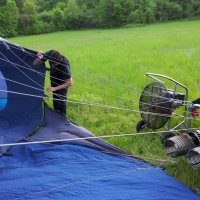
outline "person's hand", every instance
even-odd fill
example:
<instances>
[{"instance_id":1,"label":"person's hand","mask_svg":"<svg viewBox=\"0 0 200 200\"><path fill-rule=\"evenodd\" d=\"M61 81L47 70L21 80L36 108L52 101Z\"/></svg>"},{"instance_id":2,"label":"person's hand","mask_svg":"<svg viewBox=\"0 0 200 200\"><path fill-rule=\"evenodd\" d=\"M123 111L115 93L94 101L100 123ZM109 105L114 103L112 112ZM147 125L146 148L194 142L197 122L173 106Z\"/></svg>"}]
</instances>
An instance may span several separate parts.
<instances>
[{"instance_id":1,"label":"person's hand","mask_svg":"<svg viewBox=\"0 0 200 200\"><path fill-rule=\"evenodd\" d=\"M46 90L49 92L53 92L56 91L55 87L50 87Z\"/></svg>"},{"instance_id":2,"label":"person's hand","mask_svg":"<svg viewBox=\"0 0 200 200\"><path fill-rule=\"evenodd\" d=\"M43 57L43 53L40 51L37 52L37 57L40 59L44 58Z\"/></svg>"}]
</instances>

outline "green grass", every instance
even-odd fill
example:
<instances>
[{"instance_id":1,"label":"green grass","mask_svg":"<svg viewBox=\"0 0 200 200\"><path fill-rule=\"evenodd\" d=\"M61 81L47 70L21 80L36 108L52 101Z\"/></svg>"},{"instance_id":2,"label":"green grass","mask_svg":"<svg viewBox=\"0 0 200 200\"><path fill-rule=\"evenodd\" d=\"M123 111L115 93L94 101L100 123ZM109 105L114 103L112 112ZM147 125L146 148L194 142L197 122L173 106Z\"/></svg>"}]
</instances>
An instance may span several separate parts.
<instances>
[{"instance_id":1,"label":"green grass","mask_svg":"<svg viewBox=\"0 0 200 200\"><path fill-rule=\"evenodd\" d=\"M68 31L42 35L12 38L11 41L23 46L36 50L40 50L45 51L50 49L54 49L58 50L68 57L70 61L73 77L74 84L70 91L68 96L70 100L87 101L101 104L138 110L138 102L142 90L151 80L144 74L151 72L167 75L186 85L189 89L189 100L193 100L200 96L200 20L188 21L176 22L135 27L130 27L121 29ZM68 117L77 123L85 127L91 131L96 135L105 135L135 133L135 127L138 120L140 120L140 115L133 112L97 107L86 105L80 105L68 103ZM163 165L163 162L153 161L150 158L172 160L171 158L167 157L161 144L159 135L154 135L145 135L116 138L110 138L107 141L135 155L148 158L147 160L159 165ZM190 187L196 192L200 194L200 176L198 171L194 171L183 158L178 158L176 164L169 163L165 163L168 172ZM200 127L197 120L194 127ZM46 87L49 85L48 80Z\"/></svg>"}]
</instances>

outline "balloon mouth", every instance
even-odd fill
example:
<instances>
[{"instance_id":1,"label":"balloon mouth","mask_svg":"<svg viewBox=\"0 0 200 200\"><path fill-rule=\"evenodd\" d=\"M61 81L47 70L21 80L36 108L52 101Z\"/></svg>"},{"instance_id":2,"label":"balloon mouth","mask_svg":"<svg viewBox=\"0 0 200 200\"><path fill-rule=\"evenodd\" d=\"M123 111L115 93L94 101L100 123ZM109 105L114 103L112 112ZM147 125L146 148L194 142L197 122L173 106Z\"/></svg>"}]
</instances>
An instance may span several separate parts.
<instances>
[{"instance_id":1,"label":"balloon mouth","mask_svg":"<svg viewBox=\"0 0 200 200\"><path fill-rule=\"evenodd\" d=\"M7 85L3 75L1 71L0 72L0 111L4 110L7 104Z\"/></svg>"},{"instance_id":2,"label":"balloon mouth","mask_svg":"<svg viewBox=\"0 0 200 200\"><path fill-rule=\"evenodd\" d=\"M5 97L4 99L0 99L0 111L4 110L7 104L7 99Z\"/></svg>"}]
</instances>

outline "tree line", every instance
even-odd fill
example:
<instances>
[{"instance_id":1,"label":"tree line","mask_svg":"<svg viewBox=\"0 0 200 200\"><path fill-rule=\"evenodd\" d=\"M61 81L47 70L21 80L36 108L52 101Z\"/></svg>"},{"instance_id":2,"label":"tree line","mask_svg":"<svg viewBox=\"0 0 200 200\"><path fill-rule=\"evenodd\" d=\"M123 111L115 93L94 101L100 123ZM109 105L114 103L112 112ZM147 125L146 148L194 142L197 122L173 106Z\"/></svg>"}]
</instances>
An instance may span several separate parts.
<instances>
[{"instance_id":1,"label":"tree line","mask_svg":"<svg viewBox=\"0 0 200 200\"><path fill-rule=\"evenodd\" d=\"M200 16L200 0L0 0L0 37L10 37L18 35L23 35L38 34L72 29L91 28L110 28L123 26L129 24L147 24L151 23L182 19L192 17Z\"/></svg>"}]
</instances>

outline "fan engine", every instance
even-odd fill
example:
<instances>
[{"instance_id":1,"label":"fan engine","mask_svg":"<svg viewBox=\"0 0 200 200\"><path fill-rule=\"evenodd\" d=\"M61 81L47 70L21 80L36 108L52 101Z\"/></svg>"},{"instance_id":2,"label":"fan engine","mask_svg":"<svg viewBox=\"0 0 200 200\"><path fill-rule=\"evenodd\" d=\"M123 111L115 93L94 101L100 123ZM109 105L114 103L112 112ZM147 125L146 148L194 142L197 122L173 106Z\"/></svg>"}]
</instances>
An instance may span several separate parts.
<instances>
[{"instance_id":1,"label":"fan engine","mask_svg":"<svg viewBox=\"0 0 200 200\"><path fill-rule=\"evenodd\" d=\"M161 138L166 150L166 154L172 157L186 156L187 162L194 168L192 169L200 170L200 130L190 130L192 118L196 119L199 115L197 109L200 109L200 97L191 103L188 102L188 91L187 87L176 81L164 75L148 73L146 74L153 79L153 82L149 84L144 88L139 101L139 108L142 120L138 122L136 128L138 132L143 128L146 127L149 129L156 130L161 128L166 127L167 131L162 134ZM173 85L173 89L168 89L163 79L166 81L170 81ZM178 124L172 123L172 116L174 115L178 116L179 120ZM184 111L182 115L177 113L177 111L180 106L184 106ZM185 91L184 93L178 92L177 87L181 88L181 91ZM181 127L184 127L184 129L177 129ZM168 123L168 126L165 125Z\"/></svg>"},{"instance_id":2,"label":"fan engine","mask_svg":"<svg viewBox=\"0 0 200 200\"><path fill-rule=\"evenodd\" d=\"M168 138L165 142L166 154L172 157L177 157L185 155L188 162L194 169L199 170L200 168L200 130L193 130L195 131L186 132L180 135L175 136Z\"/></svg>"}]
</instances>

